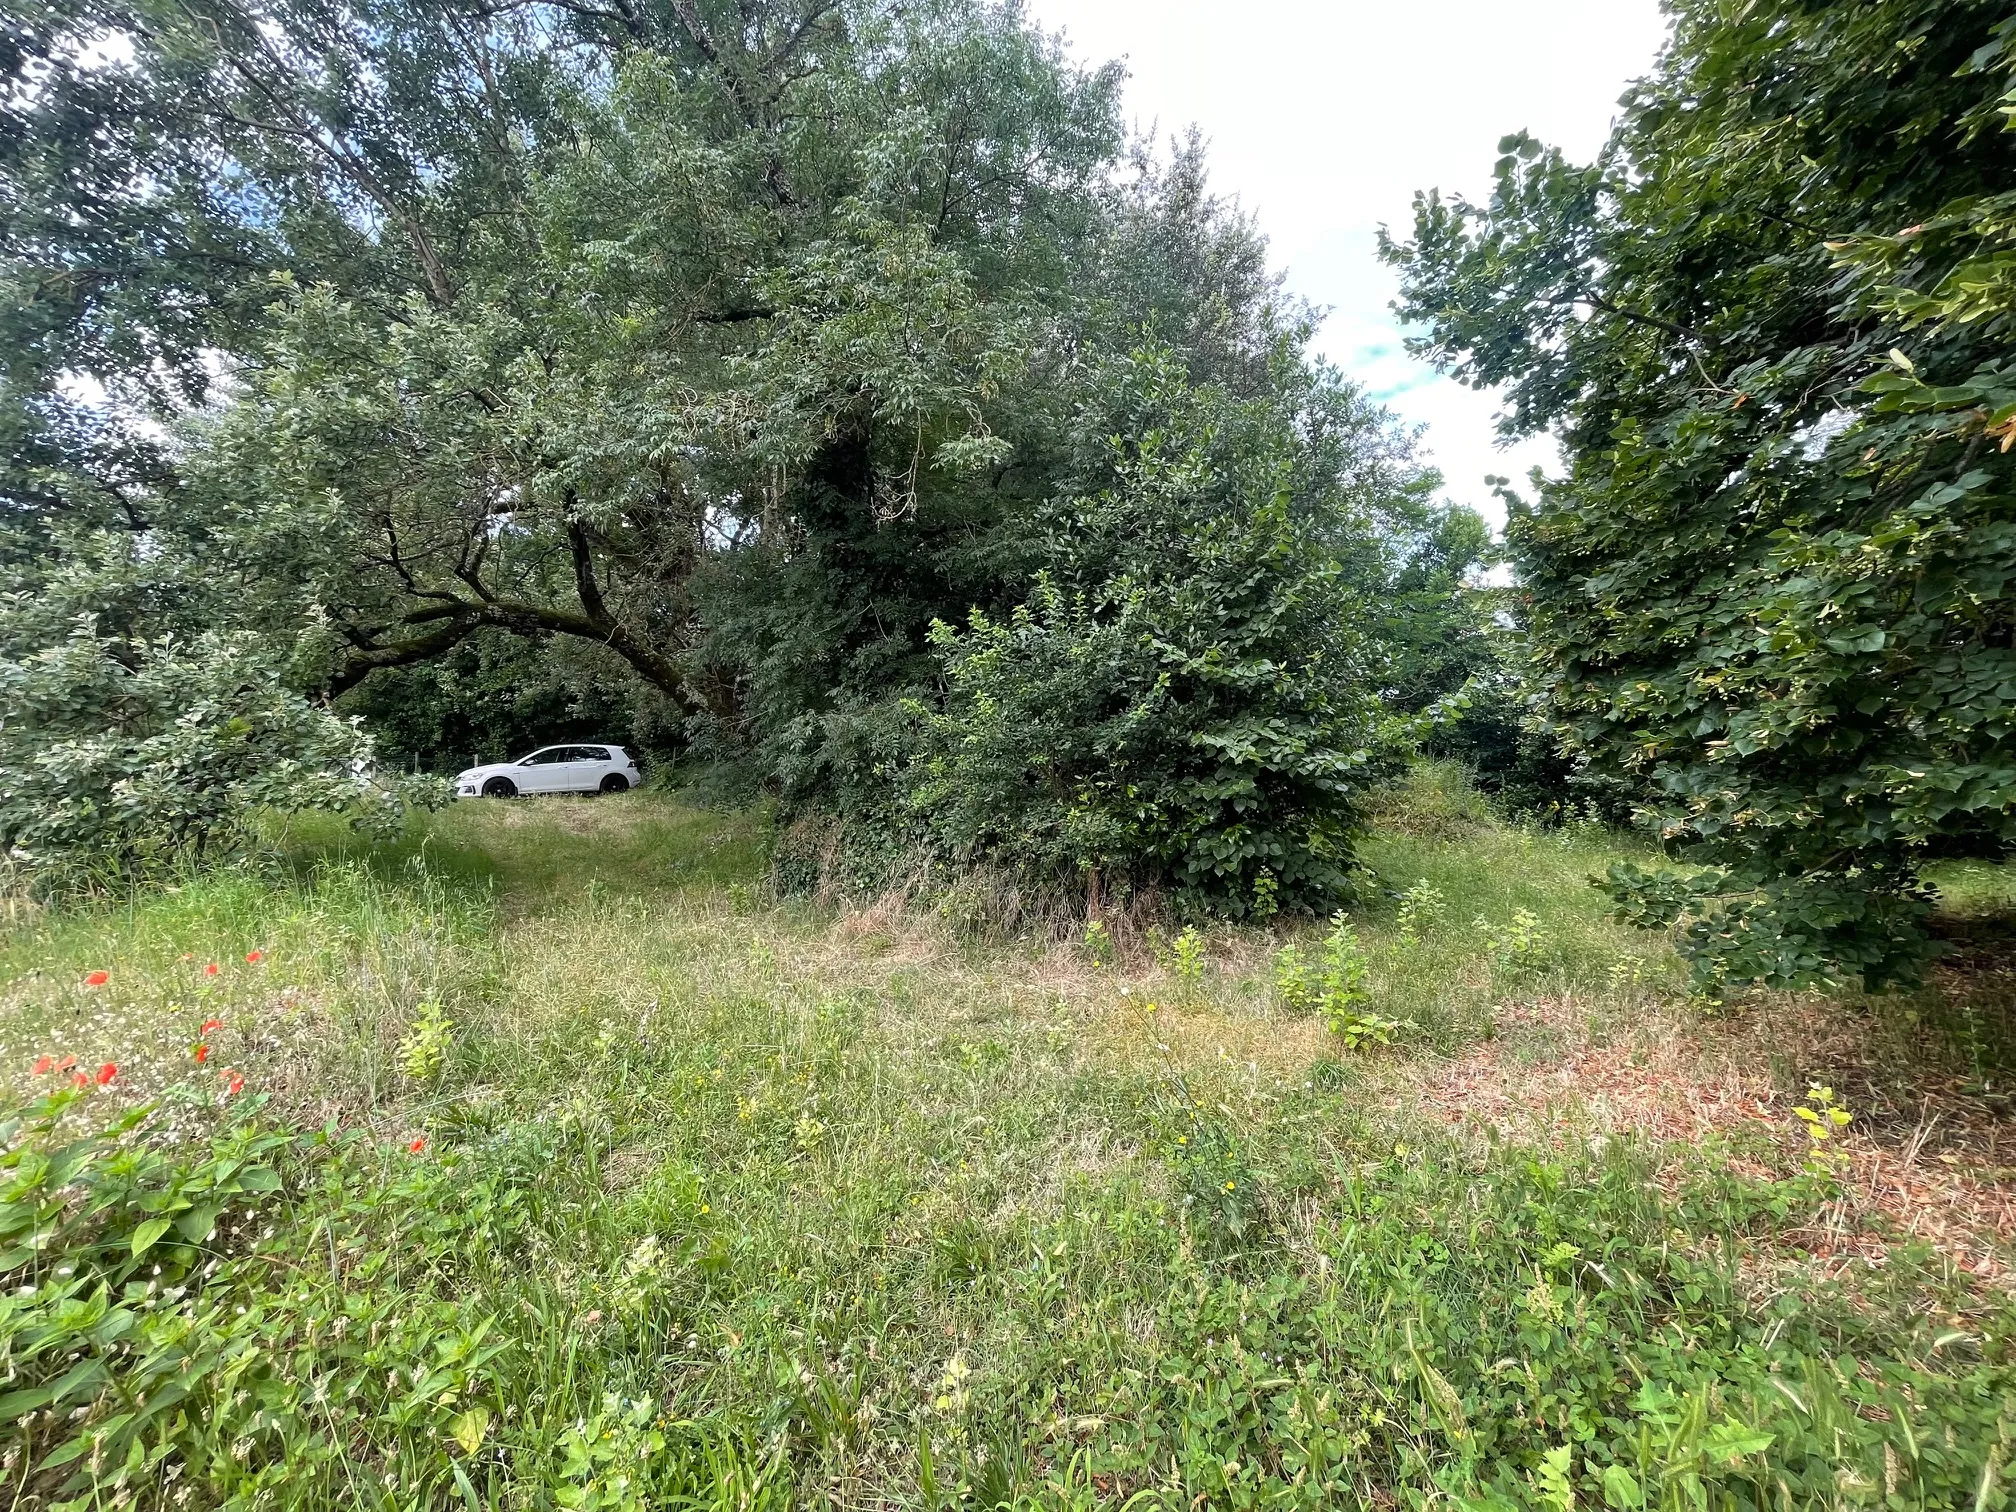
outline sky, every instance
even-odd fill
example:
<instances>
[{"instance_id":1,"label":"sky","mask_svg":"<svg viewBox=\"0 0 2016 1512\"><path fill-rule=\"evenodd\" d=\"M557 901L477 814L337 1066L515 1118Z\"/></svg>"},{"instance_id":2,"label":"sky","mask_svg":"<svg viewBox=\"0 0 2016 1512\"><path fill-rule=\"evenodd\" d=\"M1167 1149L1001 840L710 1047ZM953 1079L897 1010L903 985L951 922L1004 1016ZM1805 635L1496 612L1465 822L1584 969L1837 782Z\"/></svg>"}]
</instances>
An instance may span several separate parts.
<instances>
[{"instance_id":1,"label":"sky","mask_svg":"<svg viewBox=\"0 0 2016 1512\"><path fill-rule=\"evenodd\" d=\"M1448 496L1500 521L1503 512L1482 480L1488 473L1521 477L1532 465L1553 466L1558 453L1545 437L1498 449L1493 396L1466 389L1405 354L1390 303L1397 294L1397 276L1375 258L1375 230L1382 222L1399 234L1411 226L1411 195L1425 187L1485 196L1500 137L1522 128L1584 160L1601 147L1627 82L1649 71L1665 32L1656 0L1028 0L1030 14L1048 30L1063 30L1075 59L1088 65L1121 58L1130 72L1123 106L1135 126L1169 136L1196 124L1208 143L1213 186L1256 213L1291 290L1329 312L1316 346L1406 422L1426 427L1423 450L1445 476Z\"/></svg>"}]
</instances>

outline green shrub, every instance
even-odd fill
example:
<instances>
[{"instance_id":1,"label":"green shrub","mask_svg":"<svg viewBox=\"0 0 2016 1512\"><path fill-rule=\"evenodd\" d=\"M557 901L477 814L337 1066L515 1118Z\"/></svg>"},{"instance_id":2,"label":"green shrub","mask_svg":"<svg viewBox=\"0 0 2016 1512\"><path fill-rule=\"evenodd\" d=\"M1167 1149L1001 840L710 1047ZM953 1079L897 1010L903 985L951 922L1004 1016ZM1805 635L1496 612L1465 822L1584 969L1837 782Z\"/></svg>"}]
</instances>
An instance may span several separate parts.
<instances>
[{"instance_id":1,"label":"green shrub","mask_svg":"<svg viewBox=\"0 0 2016 1512\"><path fill-rule=\"evenodd\" d=\"M1480 916L1472 923L1494 967L1494 975L1507 982L1522 982L1542 974L1557 963L1559 951L1536 915L1525 909L1515 909L1506 925L1496 926Z\"/></svg>"},{"instance_id":2,"label":"green shrub","mask_svg":"<svg viewBox=\"0 0 2016 1512\"><path fill-rule=\"evenodd\" d=\"M336 810L384 831L403 818L402 792L372 779L372 743L360 729L288 689L252 644L219 636L134 643L101 634L82 621L60 645L38 646L7 634L16 617L0 605L0 705L10 712L0 724L0 852L34 887L49 890L228 857L256 844L260 811Z\"/></svg>"},{"instance_id":3,"label":"green shrub","mask_svg":"<svg viewBox=\"0 0 2016 1512\"><path fill-rule=\"evenodd\" d=\"M1397 917L1397 924L1401 940L1408 945L1418 945L1426 935L1434 932L1448 921L1448 903L1446 897L1433 883L1423 879L1410 887L1402 896Z\"/></svg>"},{"instance_id":4,"label":"green shrub","mask_svg":"<svg viewBox=\"0 0 2016 1512\"><path fill-rule=\"evenodd\" d=\"M1191 385L1170 353L1146 350L1110 370L1103 402L1085 415L1087 488L1051 511L1031 548L1043 572L1031 597L1004 620L975 610L962 630L940 622L932 632L950 694L942 710L915 705L921 748L911 768L910 808L936 845L960 857L985 857L1076 885L1085 872L1177 891L1231 917L1280 908L1323 911L1348 897L1360 791L1396 769L1406 732L1378 706L1376 656L1359 631L1364 608L1349 571L1353 554L1374 550L1350 491L1370 434L1357 396L1312 373L1251 401Z\"/></svg>"}]
</instances>

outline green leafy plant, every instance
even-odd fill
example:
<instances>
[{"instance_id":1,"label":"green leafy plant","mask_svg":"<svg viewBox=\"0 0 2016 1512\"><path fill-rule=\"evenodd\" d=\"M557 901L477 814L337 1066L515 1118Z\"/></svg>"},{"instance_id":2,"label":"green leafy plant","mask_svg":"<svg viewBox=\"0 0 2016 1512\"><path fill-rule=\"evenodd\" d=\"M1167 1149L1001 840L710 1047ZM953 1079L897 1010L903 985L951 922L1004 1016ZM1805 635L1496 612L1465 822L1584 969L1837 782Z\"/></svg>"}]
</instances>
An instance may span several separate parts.
<instances>
[{"instance_id":1,"label":"green leafy plant","mask_svg":"<svg viewBox=\"0 0 2016 1512\"><path fill-rule=\"evenodd\" d=\"M1321 1016L1332 1031L1354 1050L1368 1043L1387 1044L1409 1024L1370 1010L1369 961L1346 916L1340 912L1335 916L1317 960L1308 961L1292 943L1277 953L1274 964L1276 993L1282 1002L1293 1011Z\"/></svg>"},{"instance_id":2,"label":"green leafy plant","mask_svg":"<svg viewBox=\"0 0 2016 1512\"><path fill-rule=\"evenodd\" d=\"M1105 921L1094 918L1086 922L1081 937L1081 946L1096 966L1110 966L1115 958L1115 945Z\"/></svg>"},{"instance_id":3,"label":"green leafy plant","mask_svg":"<svg viewBox=\"0 0 2016 1512\"><path fill-rule=\"evenodd\" d=\"M1171 969L1181 990L1186 994L1194 994L1201 985L1206 966L1206 952L1203 940L1196 929L1188 926L1176 936L1170 945Z\"/></svg>"},{"instance_id":4,"label":"green leafy plant","mask_svg":"<svg viewBox=\"0 0 2016 1512\"><path fill-rule=\"evenodd\" d=\"M1275 955L1273 961L1274 983L1277 999L1292 1012L1307 1014L1315 1012L1318 991L1311 968L1299 946L1292 943L1282 947Z\"/></svg>"},{"instance_id":5,"label":"green leafy plant","mask_svg":"<svg viewBox=\"0 0 2016 1512\"><path fill-rule=\"evenodd\" d=\"M1839 1176L1850 1164L1849 1158L1835 1143L1853 1120L1852 1112L1840 1103L1832 1087L1815 1083L1810 1085L1803 1101L1792 1110L1806 1134L1808 1143L1805 1165L1808 1174L1826 1181Z\"/></svg>"},{"instance_id":6,"label":"green leafy plant","mask_svg":"<svg viewBox=\"0 0 2016 1512\"><path fill-rule=\"evenodd\" d=\"M1537 916L1529 910L1517 909L1506 924L1498 926L1479 916L1473 923L1493 964L1495 976L1511 981L1525 981L1543 973L1555 964L1557 955L1554 945Z\"/></svg>"},{"instance_id":7,"label":"green leafy plant","mask_svg":"<svg viewBox=\"0 0 2016 1512\"><path fill-rule=\"evenodd\" d=\"M1401 897L1397 918L1401 940L1409 946L1418 945L1424 937L1440 928L1447 922L1449 909L1446 897L1435 885L1423 879L1406 890Z\"/></svg>"},{"instance_id":8,"label":"green leafy plant","mask_svg":"<svg viewBox=\"0 0 2016 1512\"><path fill-rule=\"evenodd\" d=\"M1408 1022L1379 1014L1363 1007L1347 1009L1327 1016L1328 1027L1344 1041L1347 1047L1356 1050L1368 1044L1390 1045L1397 1034L1412 1026Z\"/></svg>"},{"instance_id":9,"label":"green leafy plant","mask_svg":"<svg viewBox=\"0 0 2016 1512\"><path fill-rule=\"evenodd\" d=\"M123 1112L102 1123L92 1120L93 1088L87 1086L55 1089L0 1120L0 1278L41 1280L60 1273L66 1295L89 1295L95 1287L117 1288L146 1265L178 1276L194 1265L222 1219L237 1208L253 1207L282 1184L269 1160L290 1142L281 1134L259 1130L251 1117L256 1105L246 1104L213 1142L193 1159L179 1160L148 1142L157 1111L148 1105Z\"/></svg>"},{"instance_id":10,"label":"green leafy plant","mask_svg":"<svg viewBox=\"0 0 2016 1512\"><path fill-rule=\"evenodd\" d=\"M209 634L187 641L132 642L101 633L90 619L79 620L58 645L37 642L37 615L18 601L0 597L0 699L12 712L0 728L0 877L10 873L35 891L58 891L121 878L165 875L184 865L243 856L260 845L256 821L261 812L339 812L382 835L399 827L409 799L438 802L439 784L380 782L372 775L373 745L361 729L287 688L270 656L249 638Z\"/></svg>"},{"instance_id":11,"label":"green leafy plant","mask_svg":"<svg viewBox=\"0 0 2016 1512\"><path fill-rule=\"evenodd\" d=\"M417 1015L398 1044L398 1058L401 1069L408 1078L418 1082L431 1082L438 1078L445 1066L447 1054L452 1045L455 1025L437 1000L421 1003Z\"/></svg>"}]
</instances>

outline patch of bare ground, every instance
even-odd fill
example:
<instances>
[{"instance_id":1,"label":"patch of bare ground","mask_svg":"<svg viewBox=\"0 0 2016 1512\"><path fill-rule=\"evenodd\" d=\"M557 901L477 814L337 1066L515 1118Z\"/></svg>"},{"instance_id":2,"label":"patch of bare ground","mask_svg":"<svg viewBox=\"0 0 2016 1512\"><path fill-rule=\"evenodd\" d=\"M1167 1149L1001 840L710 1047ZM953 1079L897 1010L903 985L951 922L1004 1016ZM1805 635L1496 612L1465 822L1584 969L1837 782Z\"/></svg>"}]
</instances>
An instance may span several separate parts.
<instances>
[{"instance_id":1,"label":"patch of bare ground","mask_svg":"<svg viewBox=\"0 0 2016 1512\"><path fill-rule=\"evenodd\" d=\"M1416 1110L1447 1125L1555 1145L1622 1133L1693 1145L1719 1135L1734 1140L1737 1161L1757 1176L1794 1171L1806 1157L1809 1139L1793 1111L1813 1084L1828 1085L1856 1120L1832 1145L1843 1194L1817 1224L1788 1238L1818 1260L1878 1262L1894 1243L1921 1239L1952 1265L1997 1286L2016 1286L2016 1122L2005 1106L1977 1095L1967 1078L1909 1062L1888 1021L1816 998L1771 995L1754 998L1727 1016L1704 1017L1678 1004L1650 1003L1624 1027L1569 995L1500 1005L1492 1038L1446 1060L1396 1064L1389 1076L1388 1108Z\"/></svg>"}]
</instances>

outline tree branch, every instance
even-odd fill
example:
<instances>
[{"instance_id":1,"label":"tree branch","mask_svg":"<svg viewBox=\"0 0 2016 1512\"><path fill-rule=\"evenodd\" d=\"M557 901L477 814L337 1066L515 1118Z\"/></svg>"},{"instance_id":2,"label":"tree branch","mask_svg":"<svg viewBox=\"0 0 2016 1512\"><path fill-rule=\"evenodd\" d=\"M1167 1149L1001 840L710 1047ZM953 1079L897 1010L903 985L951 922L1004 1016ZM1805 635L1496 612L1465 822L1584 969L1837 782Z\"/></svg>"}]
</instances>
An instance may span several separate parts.
<instances>
[{"instance_id":1,"label":"tree branch","mask_svg":"<svg viewBox=\"0 0 2016 1512\"><path fill-rule=\"evenodd\" d=\"M330 698L342 694L379 669L411 665L441 655L480 628L491 627L529 638L542 634L564 634L602 643L625 659L644 679L688 709L701 707L680 668L617 622L598 623L583 615L532 604L497 601L478 603L465 601L452 605L435 605L406 616L407 625L432 624L434 628L399 641L360 647L351 652L330 679L326 690Z\"/></svg>"}]
</instances>

